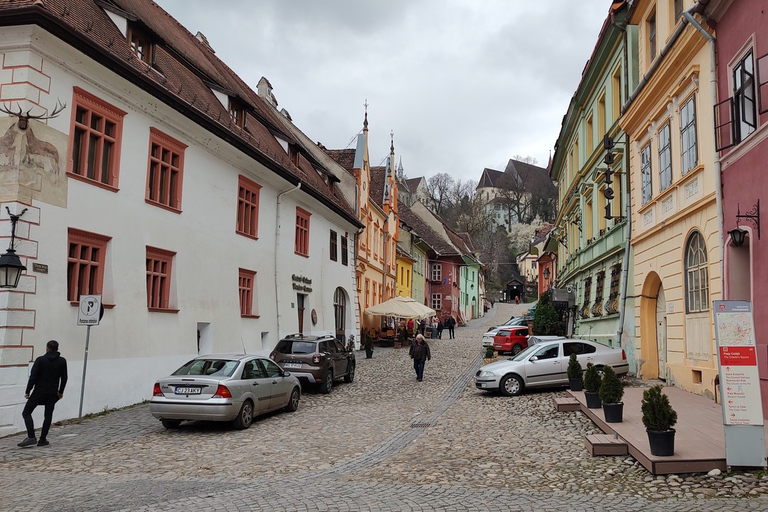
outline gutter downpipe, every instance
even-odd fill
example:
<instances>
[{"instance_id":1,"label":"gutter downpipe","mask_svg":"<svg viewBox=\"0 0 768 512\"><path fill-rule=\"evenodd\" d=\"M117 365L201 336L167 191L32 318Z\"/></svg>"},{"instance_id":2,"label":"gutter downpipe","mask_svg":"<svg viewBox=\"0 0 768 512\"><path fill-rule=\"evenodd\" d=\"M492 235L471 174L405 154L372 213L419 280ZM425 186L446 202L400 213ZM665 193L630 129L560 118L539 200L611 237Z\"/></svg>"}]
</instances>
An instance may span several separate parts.
<instances>
[{"instance_id":1,"label":"gutter downpipe","mask_svg":"<svg viewBox=\"0 0 768 512\"><path fill-rule=\"evenodd\" d=\"M295 187L284 191L278 194L276 204L277 209L276 216L275 243L275 255L274 259L275 269L275 296L277 328L278 339L282 336L280 326L281 313L280 312L279 285L279 273L280 265L278 264L280 241L280 217L282 196L292 192L298 191L301 187L301 181Z\"/></svg>"},{"instance_id":2,"label":"gutter downpipe","mask_svg":"<svg viewBox=\"0 0 768 512\"><path fill-rule=\"evenodd\" d=\"M724 267L725 240L723 236L724 222L722 193L721 162L720 156L715 144L714 157L714 178L716 193L716 205L718 224L718 244L721 248L720 263L721 287L721 294L724 294ZM710 71L711 99L712 105L717 105L717 82L715 38L695 20L690 13L699 6L706 7L707 2L698 1L688 10L684 11L683 15L689 22L694 27L705 37L710 44Z\"/></svg>"}]
</instances>

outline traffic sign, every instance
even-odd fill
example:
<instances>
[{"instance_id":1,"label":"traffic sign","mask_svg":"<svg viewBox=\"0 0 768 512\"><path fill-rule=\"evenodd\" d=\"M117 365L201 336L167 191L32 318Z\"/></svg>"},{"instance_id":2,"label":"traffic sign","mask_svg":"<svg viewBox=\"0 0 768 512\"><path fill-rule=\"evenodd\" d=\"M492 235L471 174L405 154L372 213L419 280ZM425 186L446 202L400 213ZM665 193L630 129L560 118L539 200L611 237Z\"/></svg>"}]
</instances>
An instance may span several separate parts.
<instances>
[{"instance_id":1,"label":"traffic sign","mask_svg":"<svg viewBox=\"0 0 768 512\"><path fill-rule=\"evenodd\" d=\"M101 295L82 295L80 298L80 303L78 311L78 316L77 325L84 325L89 326L98 325L103 314L103 310L101 300Z\"/></svg>"}]
</instances>

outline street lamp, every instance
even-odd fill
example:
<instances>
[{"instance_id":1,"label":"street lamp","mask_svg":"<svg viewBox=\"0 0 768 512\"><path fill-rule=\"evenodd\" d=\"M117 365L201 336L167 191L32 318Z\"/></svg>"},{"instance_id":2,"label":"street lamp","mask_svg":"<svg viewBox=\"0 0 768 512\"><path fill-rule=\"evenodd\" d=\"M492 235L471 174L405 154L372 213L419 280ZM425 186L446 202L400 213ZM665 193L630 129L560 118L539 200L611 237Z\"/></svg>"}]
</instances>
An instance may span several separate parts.
<instances>
[{"instance_id":1,"label":"street lamp","mask_svg":"<svg viewBox=\"0 0 768 512\"><path fill-rule=\"evenodd\" d=\"M26 268L21 262L20 258L16 255L14 247L16 223L19 219L27 210L25 207L19 215L11 214L9 208L6 206L12 225L10 245L6 252L0 256L0 288L17 288L21 275Z\"/></svg>"},{"instance_id":2,"label":"street lamp","mask_svg":"<svg viewBox=\"0 0 768 512\"><path fill-rule=\"evenodd\" d=\"M546 281L548 281L551 274L549 268L545 268L543 272L543 275Z\"/></svg>"}]
</instances>

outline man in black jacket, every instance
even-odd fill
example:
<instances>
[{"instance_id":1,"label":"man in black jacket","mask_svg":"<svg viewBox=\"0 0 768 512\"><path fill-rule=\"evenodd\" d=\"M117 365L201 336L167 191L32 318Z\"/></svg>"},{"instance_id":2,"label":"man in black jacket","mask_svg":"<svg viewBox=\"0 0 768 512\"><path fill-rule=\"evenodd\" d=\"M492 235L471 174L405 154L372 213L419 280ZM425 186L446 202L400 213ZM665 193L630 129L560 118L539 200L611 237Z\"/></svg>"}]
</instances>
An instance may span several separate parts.
<instances>
[{"instance_id":1,"label":"man in black jacket","mask_svg":"<svg viewBox=\"0 0 768 512\"><path fill-rule=\"evenodd\" d=\"M58 351L59 345L57 341L51 339L46 346L46 353L36 359L31 370L25 393L27 401L22 413L27 431L27 438L18 444L19 448L35 445L48 447L49 443L46 438L51 425L55 403L62 398L68 378L66 361ZM44 419L39 442L36 438L32 413L38 405L45 405Z\"/></svg>"}]
</instances>

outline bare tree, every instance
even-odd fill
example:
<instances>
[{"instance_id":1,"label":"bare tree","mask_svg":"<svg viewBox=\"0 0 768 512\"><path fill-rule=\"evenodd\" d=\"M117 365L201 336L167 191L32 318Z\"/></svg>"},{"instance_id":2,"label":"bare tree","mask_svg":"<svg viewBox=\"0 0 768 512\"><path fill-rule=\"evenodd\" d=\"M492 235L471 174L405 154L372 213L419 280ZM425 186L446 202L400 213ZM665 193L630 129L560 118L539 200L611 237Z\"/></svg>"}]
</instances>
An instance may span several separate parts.
<instances>
[{"instance_id":1,"label":"bare tree","mask_svg":"<svg viewBox=\"0 0 768 512\"><path fill-rule=\"evenodd\" d=\"M437 215L442 217L445 211L449 206L449 192L455 185L453 178L447 173L439 173L427 179L427 185L430 198L430 209Z\"/></svg>"}]
</instances>

